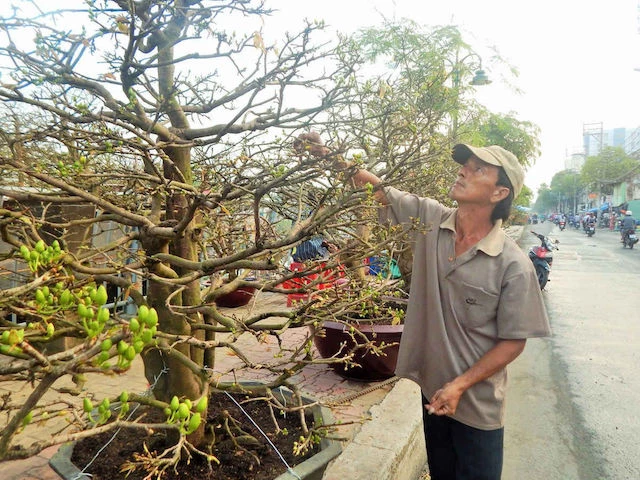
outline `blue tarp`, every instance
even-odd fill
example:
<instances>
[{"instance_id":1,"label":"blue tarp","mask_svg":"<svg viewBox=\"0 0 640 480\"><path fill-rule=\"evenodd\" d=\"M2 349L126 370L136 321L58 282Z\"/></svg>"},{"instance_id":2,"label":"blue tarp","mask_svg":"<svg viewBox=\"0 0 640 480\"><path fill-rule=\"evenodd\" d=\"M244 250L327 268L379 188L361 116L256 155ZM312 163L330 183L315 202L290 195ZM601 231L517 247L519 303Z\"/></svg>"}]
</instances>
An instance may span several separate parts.
<instances>
[{"instance_id":1,"label":"blue tarp","mask_svg":"<svg viewBox=\"0 0 640 480\"><path fill-rule=\"evenodd\" d=\"M592 213L596 213L599 211L604 212L609 210L609 203L604 203L599 207L595 207L588 210L587 211L587 212Z\"/></svg>"},{"instance_id":2,"label":"blue tarp","mask_svg":"<svg viewBox=\"0 0 640 480\"><path fill-rule=\"evenodd\" d=\"M391 259L391 262L388 258L375 256L368 258L369 269L368 274L371 275L376 275L381 274L384 278L389 276L393 279L401 278L402 275L400 270L395 259Z\"/></svg>"},{"instance_id":3,"label":"blue tarp","mask_svg":"<svg viewBox=\"0 0 640 480\"><path fill-rule=\"evenodd\" d=\"M329 255L329 251L322 236L316 236L308 240L304 241L292 250L292 257L295 262L303 262L307 260L326 259Z\"/></svg>"}]
</instances>

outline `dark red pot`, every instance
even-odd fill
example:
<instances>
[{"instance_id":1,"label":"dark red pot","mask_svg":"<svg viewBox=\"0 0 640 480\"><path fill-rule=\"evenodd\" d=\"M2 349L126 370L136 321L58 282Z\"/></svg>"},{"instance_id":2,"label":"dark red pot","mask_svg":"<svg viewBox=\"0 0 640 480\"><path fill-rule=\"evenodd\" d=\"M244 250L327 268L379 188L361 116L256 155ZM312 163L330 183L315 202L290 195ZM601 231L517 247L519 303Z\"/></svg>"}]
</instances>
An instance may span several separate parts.
<instances>
[{"instance_id":1,"label":"dark red pot","mask_svg":"<svg viewBox=\"0 0 640 480\"><path fill-rule=\"evenodd\" d=\"M364 348L359 349L355 351L353 361L361 366L345 368L346 364L340 363L330 365L335 372L348 379L364 381L377 381L386 379L394 376L400 340L404 325L387 325L361 324L354 327L364 334L369 340L373 340L375 344L380 345L383 341L387 346L382 351L387 355L376 355ZM349 327L337 322L325 321L322 326L326 333L324 336L314 335L314 344L323 358L330 358L337 354L347 354L355 345L354 340L349 333ZM355 337L359 344L363 343L356 333Z\"/></svg>"},{"instance_id":2,"label":"dark red pot","mask_svg":"<svg viewBox=\"0 0 640 480\"><path fill-rule=\"evenodd\" d=\"M233 308L242 306L246 305L250 301L256 290L255 287L240 287L234 291L216 298L215 302L218 306L223 307L228 307Z\"/></svg>"}]
</instances>

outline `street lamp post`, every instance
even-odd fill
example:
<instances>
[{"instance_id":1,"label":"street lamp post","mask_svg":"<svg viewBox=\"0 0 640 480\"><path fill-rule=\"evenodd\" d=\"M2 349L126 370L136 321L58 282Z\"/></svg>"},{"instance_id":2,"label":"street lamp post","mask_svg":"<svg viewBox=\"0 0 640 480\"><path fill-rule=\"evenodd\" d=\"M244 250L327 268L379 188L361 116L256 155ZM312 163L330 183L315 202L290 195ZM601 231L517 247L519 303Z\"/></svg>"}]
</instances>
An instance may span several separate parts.
<instances>
[{"instance_id":1,"label":"street lamp post","mask_svg":"<svg viewBox=\"0 0 640 480\"><path fill-rule=\"evenodd\" d=\"M456 51L456 57L453 71L452 72L452 83L456 98L456 104L452 116L451 138L455 141L457 136L458 124L458 111L460 92L461 78L459 66L468 58L475 57L478 59L478 69L475 70L473 79L468 84L475 86L483 86L492 83L486 72L482 67L482 58L477 54L472 52L468 54L461 59L458 56L458 51Z\"/></svg>"},{"instance_id":2,"label":"street lamp post","mask_svg":"<svg viewBox=\"0 0 640 480\"><path fill-rule=\"evenodd\" d=\"M474 77L470 83L471 85L478 86L483 86L492 83L484 69L482 69L481 58L479 68L475 72Z\"/></svg>"}]
</instances>

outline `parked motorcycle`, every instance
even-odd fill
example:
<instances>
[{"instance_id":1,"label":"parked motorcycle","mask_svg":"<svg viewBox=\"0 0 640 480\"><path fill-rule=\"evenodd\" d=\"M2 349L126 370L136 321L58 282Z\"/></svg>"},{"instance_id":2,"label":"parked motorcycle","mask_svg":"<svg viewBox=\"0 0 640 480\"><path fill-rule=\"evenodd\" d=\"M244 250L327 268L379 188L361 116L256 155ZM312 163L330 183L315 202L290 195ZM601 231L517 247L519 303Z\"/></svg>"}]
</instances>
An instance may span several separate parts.
<instances>
[{"instance_id":1,"label":"parked motorcycle","mask_svg":"<svg viewBox=\"0 0 640 480\"><path fill-rule=\"evenodd\" d=\"M638 242L639 239L634 230L629 229L629 230L624 231L622 243L623 241L623 248L626 248L627 246L631 249L633 249L634 245Z\"/></svg>"},{"instance_id":2,"label":"parked motorcycle","mask_svg":"<svg viewBox=\"0 0 640 480\"><path fill-rule=\"evenodd\" d=\"M541 246L532 246L529 252L529 257L534 265L541 290L544 289L549 279L549 275L553 260L553 250L558 248L556 244L559 243L558 240L552 241L547 236L531 231L541 242Z\"/></svg>"}]
</instances>

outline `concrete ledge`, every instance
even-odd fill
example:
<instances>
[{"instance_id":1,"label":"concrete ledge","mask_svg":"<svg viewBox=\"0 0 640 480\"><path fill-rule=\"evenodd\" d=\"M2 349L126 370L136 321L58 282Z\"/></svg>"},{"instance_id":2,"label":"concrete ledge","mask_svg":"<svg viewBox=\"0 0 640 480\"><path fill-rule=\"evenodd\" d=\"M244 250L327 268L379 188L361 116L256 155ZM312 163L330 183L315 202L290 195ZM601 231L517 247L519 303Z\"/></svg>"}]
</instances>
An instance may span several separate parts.
<instances>
[{"instance_id":1,"label":"concrete ledge","mask_svg":"<svg viewBox=\"0 0 640 480\"><path fill-rule=\"evenodd\" d=\"M422 424L422 413L420 409L420 388L414 383L405 379L400 379L382 402L371 409L372 419L365 423L353 440L347 445L342 454L329 465L322 480L410 480L417 479L423 470L426 463L426 452Z\"/></svg>"}]
</instances>

